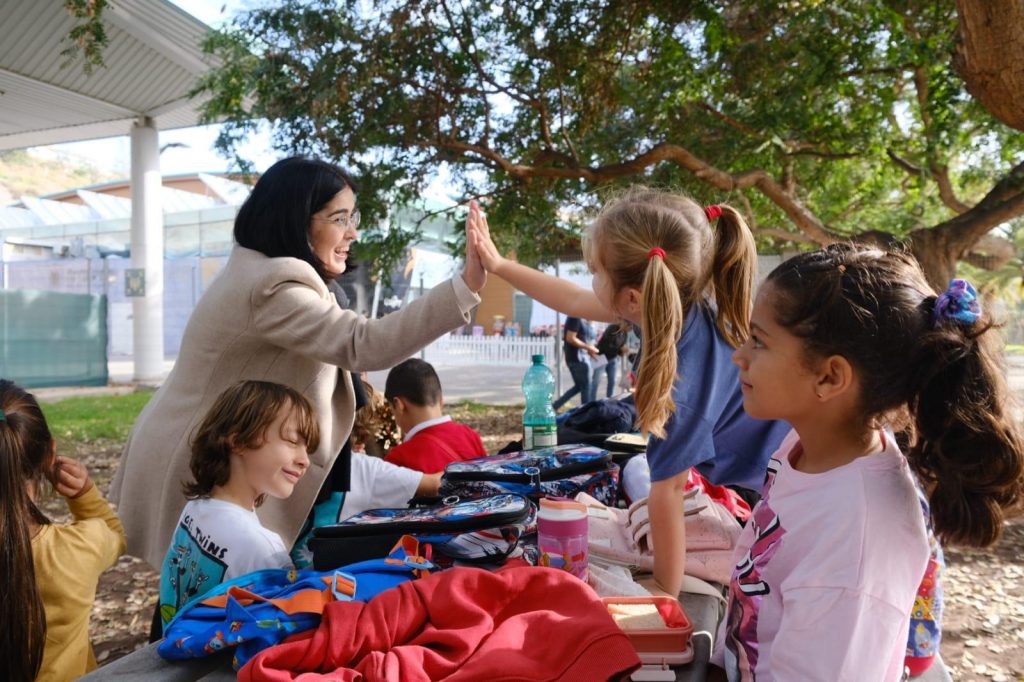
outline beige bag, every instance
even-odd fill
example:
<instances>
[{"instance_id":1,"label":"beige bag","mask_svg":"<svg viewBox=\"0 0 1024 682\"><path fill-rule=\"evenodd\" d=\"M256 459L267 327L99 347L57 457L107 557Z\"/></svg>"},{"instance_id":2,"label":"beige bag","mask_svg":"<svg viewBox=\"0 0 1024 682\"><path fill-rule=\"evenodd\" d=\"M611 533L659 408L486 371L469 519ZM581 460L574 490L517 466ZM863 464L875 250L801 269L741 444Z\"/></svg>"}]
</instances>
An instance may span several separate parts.
<instances>
[{"instance_id":1,"label":"beige bag","mask_svg":"<svg viewBox=\"0 0 1024 682\"><path fill-rule=\"evenodd\" d=\"M685 573L708 581L727 584L732 572L732 555L741 530L739 523L726 509L699 490L687 491L684 511L685 517L687 553ZM646 499L638 500L626 510L608 507L585 493L580 493L574 498L588 506L588 550L590 555L606 562L649 571L653 570L655 549L651 538Z\"/></svg>"}]
</instances>

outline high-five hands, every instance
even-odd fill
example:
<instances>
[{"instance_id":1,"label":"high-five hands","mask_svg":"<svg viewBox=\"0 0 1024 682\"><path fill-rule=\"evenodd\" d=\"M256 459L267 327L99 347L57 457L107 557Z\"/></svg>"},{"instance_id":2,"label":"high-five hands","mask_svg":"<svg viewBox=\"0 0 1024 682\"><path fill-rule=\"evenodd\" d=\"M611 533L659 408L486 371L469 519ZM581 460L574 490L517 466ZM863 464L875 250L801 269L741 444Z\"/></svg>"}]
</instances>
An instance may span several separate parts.
<instances>
[{"instance_id":1,"label":"high-five hands","mask_svg":"<svg viewBox=\"0 0 1024 682\"><path fill-rule=\"evenodd\" d=\"M476 202L472 200L466 222L466 253L465 266L462 273L462 277L467 286L474 292L478 292L486 285L487 271L479 256L479 250L475 244L476 224L481 220L485 220Z\"/></svg>"},{"instance_id":2,"label":"high-five hands","mask_svg":"<svg viewBox=\"0 0 1024 682\"><path fill-rule=\"evenodd\" d=\"M487 220L476 201L471 201L470 206L470 213L467 219L467 234L468 242L475 250L478 258L486 271L495 274L505 260L498 251L490 235Z\"/></svg>"}]
</instances>

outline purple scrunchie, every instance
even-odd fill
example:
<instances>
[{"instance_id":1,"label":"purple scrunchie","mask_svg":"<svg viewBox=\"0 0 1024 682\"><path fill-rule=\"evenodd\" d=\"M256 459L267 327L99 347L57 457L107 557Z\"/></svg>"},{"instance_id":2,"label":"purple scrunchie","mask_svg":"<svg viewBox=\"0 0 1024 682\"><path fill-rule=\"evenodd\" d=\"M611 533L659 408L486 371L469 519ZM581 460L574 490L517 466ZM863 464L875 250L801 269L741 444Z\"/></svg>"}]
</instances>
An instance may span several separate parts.
<instances>
[{"instance_id":1,"label":"purple scrunchie","mask_svg":"<svg viewBox=\"0 0 1024 682\"><path fill-rule=\"evenodd\" d=\"M972 326L977 322L981 314L981 306L977 299L977 292L969 282L963 279L953 279L946 291L938 296L934 305L934 315L935 325L938 326L948 320L955 321L966 326Z\"/></svg>"}]
</instances>

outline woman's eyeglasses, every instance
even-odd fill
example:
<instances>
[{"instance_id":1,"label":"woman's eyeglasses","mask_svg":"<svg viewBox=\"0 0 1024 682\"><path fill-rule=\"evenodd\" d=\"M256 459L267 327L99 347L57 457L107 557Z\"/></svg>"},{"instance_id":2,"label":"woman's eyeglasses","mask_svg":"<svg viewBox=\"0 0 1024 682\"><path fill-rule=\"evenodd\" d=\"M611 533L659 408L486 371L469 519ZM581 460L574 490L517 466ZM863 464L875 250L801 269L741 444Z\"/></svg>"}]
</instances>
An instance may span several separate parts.
<instances>
[{"instance_id":1,"label":"woman's eyeglasses","mask_svg":"<svg viewBox=\"0 0 1024 682\"><path fill-rule=\"evenodd\" d=\"M361 216L358 209L354 209L348 216L340 216L332 218L319 218L314 215L314 219L333 224L344 229L357 229L360 223Z\"/></svg>"}]
</instances>

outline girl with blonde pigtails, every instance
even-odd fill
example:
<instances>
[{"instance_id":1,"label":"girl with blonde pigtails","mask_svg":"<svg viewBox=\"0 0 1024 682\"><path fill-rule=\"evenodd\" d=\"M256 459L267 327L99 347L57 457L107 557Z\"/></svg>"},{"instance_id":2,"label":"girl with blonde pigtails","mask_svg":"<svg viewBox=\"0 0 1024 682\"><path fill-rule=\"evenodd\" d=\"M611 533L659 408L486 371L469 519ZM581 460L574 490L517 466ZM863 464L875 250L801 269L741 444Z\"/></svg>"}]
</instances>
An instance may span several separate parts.
<instances>
[{"instance_id":1,"label":"girl with blonde pigtails","mask_svg":"<svg viewBox=\"0 0 1024 682\"><path fill-rule=\"evenodd\" d=\"M702 207L683 195L635 187L606 205L584 233L583 252L593 276L592 291L503 258L490 237L488 223L476 204L470 206L469 237L486 269L547 306L571 316L607 322L624 320L639 328L642 341L635 396L639 428L650 436L647 451L652 480L648 504L654 561L654 591L677 596L683 579L686 557L683 494L690 468L695 467L715 484L733 484L759 491L764 479L768 459L790 428L782 422L754 420L746 414L732 353L749 335L751 299L756 261L754 239L741 215L728 205Z\"/></svg>"}]
</instances>

